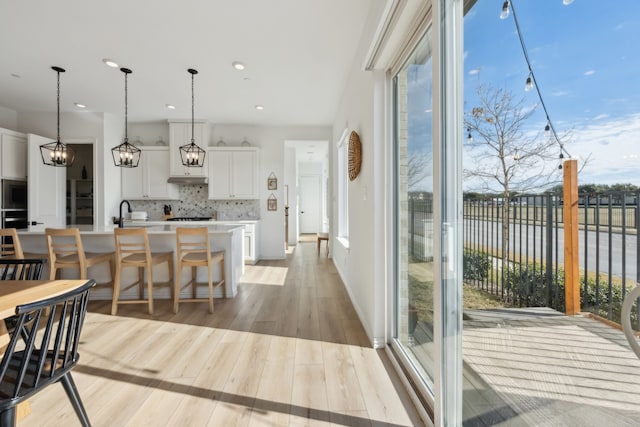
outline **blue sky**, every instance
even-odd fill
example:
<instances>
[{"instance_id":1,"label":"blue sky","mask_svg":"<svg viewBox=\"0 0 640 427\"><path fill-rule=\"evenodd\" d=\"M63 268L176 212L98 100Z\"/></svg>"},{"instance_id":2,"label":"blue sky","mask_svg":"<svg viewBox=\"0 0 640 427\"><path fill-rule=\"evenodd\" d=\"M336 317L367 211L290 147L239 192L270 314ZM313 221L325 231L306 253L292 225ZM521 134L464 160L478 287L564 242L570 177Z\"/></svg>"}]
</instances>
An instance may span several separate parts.
<instances>
[{"instance_id":1,"label":"blue sky","mask_svg":"<svg viewBox=\"0 0 640 427\"><path fill-rule=\"evenodd\" d=\"M618 182L629 182L640 186L640 53L640 0L605 1L601 0L575 0L571 5L563 5L562 0L513 0L518 19L535 75L550 117L558 133L571 132L571 140L565 147L574 158L584 158L590 154L592 159L580 174L578 182L611 184ZM539 101L535 91L524 92L524 84L528 75L527 66L517 36L513 15L504 20L498 19L504 0L479 0L465 18L465 64L465 112L474 105L475 91L478 84L505 87L513 92L516 98L523 97L527 105L536 105ZM539 106L526 129L531 132L540 132L547 123Z\"/></svg>"}]
</instances>

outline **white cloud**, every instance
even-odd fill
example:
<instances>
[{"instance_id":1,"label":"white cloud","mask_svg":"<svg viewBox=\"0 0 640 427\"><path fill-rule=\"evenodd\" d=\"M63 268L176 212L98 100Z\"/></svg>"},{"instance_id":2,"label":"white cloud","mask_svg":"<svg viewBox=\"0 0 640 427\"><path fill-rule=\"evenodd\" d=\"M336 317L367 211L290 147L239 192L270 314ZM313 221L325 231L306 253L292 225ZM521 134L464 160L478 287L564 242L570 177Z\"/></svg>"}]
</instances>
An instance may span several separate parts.
<instances>
[{"instance_id":1,"label":"white cloud","mask_svg":"<svg viewBox=\"0 0 640 427\"><path fill-rule=\"evenodd\" d=\"M569 92L565 91L554 91L553 93L552 91L552 96L558 97L563 96L565 96L569 94Z\"/></svg>"},{"instance_id":2,"label":"white cloud","mask_svg":"<svg viewBox=\"0 0 640 427\"><path fill-rule=\"evenodd\" d=\"M640 155L640 146L636 143L640 132L640 113L624 117L616 118L606 121L589 124L573 131L572 142L565 147L575 157L591 157L589 164L580 172L579 181L583 183L595 183L610 184L618 182L630 182L640 186L640 163L638 159Z\"/></svg>"},{"instance_id":3,"label":"white cloud","mask_svg":"<svg viewBox=\"0 0 640 427\"><path fill-rule=\"evenodd\" d=\"M467 73L470 75L475 75L479 74L480 70L479 68L476 68L471 70Z\"/></svg>"},{"instance_id":4,"label":"white cloud","mask_svg":"<svg viewBox=\"0 0 640 427\"><path fill-rule=\"evenodd\" d=\"M590 76L594 74L595 74L596 71L594 70L589 70L585 72L584 75L586 76Z\"/></svg>"},{"instance_id":5,"label":"white cloud","mask_svg":"<svg viewBox=\"0 0 640 427\"><path fill-rule=\"evenodd\" d=\"M605 114L607 113L603 114L600 114L594 117L593 120L601 120L609 117L609 114Z\"/></svg>"}]
</instances>

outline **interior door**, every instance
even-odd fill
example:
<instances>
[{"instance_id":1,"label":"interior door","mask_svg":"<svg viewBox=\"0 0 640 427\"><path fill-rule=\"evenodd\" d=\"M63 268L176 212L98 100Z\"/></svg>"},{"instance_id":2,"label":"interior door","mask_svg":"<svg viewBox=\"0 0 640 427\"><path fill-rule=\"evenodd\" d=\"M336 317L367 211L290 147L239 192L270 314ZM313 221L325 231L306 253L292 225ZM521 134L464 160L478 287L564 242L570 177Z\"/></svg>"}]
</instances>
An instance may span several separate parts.
<instances>
[{"instance_id":1,"label":"interior door","mask_svg":"<svg viewBox=\"0 0 640 427\"><path fill-rule=\"evenodd\" d=\"M62 227L66 226L65 211L66 204L65 191L66 168L49 166L44 164L41 156L39 146L53 140L32 134L28 134L28 173L27 177L28 187L28 216L31 230L42 230L46 227Z\"/></svg>"},{"instance_id":2,"label":"interior door","mask_svg":"<svg viewBox=\"0 0 640 427\"><path fill-rule=\"evenodd\" d=\"M299 178L299 215L300 233L316 233L321 231L321 179L321 175L301 175Z\"/></svg>"}]
</instances>

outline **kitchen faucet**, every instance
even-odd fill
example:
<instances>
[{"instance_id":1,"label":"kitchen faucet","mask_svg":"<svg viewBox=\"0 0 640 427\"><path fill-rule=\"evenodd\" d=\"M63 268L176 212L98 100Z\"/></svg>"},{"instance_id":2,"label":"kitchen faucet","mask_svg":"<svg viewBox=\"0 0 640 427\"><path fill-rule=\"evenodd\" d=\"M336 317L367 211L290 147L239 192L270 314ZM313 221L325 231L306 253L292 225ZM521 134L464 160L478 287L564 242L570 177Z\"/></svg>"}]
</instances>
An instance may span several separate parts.
<instances>
[{"instance_id":1,"label":"kitchen faucet","mask_svg":"<svg viewBox=\"0 0 640 427\"><path fill-rule=\"evenodd\" d=\"M123 225L124 219L122 213L122 208L125 202L128 208L128 212L131 213L132 211L130 204L128 200L124 200L120 203L119 210L119 215L118 226L119 228L123 228L124 224Z\"/></svg>"}]
</instances>

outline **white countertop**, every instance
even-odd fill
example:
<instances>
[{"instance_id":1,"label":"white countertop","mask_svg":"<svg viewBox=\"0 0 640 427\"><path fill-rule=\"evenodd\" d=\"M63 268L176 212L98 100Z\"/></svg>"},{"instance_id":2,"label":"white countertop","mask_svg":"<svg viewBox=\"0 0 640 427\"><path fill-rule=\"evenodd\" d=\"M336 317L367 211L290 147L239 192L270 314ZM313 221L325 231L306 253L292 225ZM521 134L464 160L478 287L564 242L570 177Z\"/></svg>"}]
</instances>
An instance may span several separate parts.
<instances>
[{"instance_id":1,"label":"white countertop","mask_svg":"<svg viewBox=\"0 0 640 427\"><path fill-rule=\"evenodd\" d=\"M199 227L206 226L209 230L209 234L228 234L244 228L242 224L230 224L218 223L211 221L171 222L160 221L125 221L125 228L131 228L142 227L146 228L149 235L158 234L174 234L177 227ZM77 226L70 226L67 228L78 227L81 235L112 235L114 229L117 225L102 226L94 225L81 225ZM31 229L27 230L18 230L18 235L43 235L45 230L34 230Z\"/></svg>"}]
</instances>

